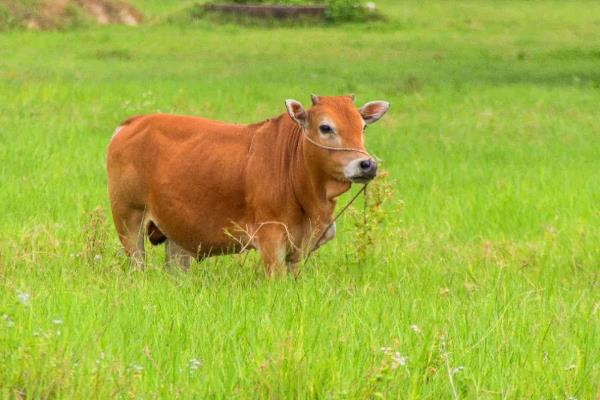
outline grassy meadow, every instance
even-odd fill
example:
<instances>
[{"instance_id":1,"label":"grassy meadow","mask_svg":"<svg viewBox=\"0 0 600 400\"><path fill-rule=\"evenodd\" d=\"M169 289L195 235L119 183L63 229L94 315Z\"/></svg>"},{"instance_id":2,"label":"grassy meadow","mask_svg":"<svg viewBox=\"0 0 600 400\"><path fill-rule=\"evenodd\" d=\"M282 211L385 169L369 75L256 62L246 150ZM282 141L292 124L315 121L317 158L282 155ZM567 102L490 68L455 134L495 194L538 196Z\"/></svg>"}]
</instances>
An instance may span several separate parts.
<instances>
[{"instance_id":1,"label":"grassy meadow","mask_svg":"<svg viewBox=\"0 0 600 400\"><path fill-rule=\"evenodd\" d=\"M600 3L588 1L377 1L386 20L363 24L286 27L242 26L184 19L182 1L133 0L151 18L140 27L109 26L50 32L7 31L0 34L0 399L152 398L489 399L597 399L600 395L600 21ZM283 99L294 98L309 104L309 94L343 94L355 92L358 104L381 98L393 103L389 113L366 132L367 149L381 158L388 175L372 184L364 223L362 203L339 221L337 237L310 259L299 279L266 280L255 253L215 258L194 265L188 274L163 269L163 247L150 249L147 269L133 270L124 259L109 214L104 163L107 144L115 127L127 116L158 111L195 115L237 122L255 122L284 112ZM357 187L339 201L344 205Z\"/></svg>"}]
</instances>

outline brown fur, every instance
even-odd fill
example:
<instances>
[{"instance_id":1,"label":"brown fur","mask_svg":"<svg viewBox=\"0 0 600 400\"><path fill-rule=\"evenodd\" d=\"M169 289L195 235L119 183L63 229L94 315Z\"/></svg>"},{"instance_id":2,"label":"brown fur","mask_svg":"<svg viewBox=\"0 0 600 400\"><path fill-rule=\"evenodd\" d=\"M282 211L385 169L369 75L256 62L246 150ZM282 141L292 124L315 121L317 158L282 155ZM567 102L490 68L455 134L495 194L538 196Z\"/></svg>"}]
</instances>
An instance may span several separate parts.
<instances>
[{"instance_id":1,"label":"brown fur","mask_svg":"<svg viewBox=\"0 0 600 400\"><path fill-rule=\"evenodd\" d=\"M124 122L109 144L107 163L109 191L113 216L121 242L130 256L143 258L143 240L139 233L146 232L153 244L167 239L195 258L235 252L248 248L258 248L268 275L283 271L285 262L294 264L331 221L337 197L348 190L352 184L343 175L343 167L350 160L365 156L355 152L324 150L304 140L301 128L286 114L253 125L235 125L196 117L156 114L130 118ZM347 96L335 97L318 97L318 103L308 110L308 134L314 141L323 142L318 132L318 120L325 116L336 123L340 145L364 150L361 116Z\"/></svg>"}]
</instances>

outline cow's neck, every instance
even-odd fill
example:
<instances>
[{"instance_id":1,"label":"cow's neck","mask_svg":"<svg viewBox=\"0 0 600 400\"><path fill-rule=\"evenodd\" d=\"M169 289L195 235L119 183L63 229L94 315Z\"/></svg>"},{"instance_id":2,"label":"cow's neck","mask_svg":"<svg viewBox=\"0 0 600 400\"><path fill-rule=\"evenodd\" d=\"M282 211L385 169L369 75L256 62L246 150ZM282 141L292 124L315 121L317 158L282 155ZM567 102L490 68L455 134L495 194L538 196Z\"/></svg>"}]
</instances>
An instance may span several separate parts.
<instances>
[{"instance_id":1,"label":"cow's neck","mask_svg":"<svg viewBox=\"0 0 600 400\"><path fill-rule=\"evenodd\" d=\"M290 125L291 133L297 140L292 141L293 151L293 158L291 175L293 176L291 180L295 196L304 211L308 216L312 222L318 225L327 224L331 221L335 207L337 197L347 191L350 187L350 183L340 181L326 175L320 170L318 166L310 164L307 159L305 146L311 146L311 144L304 140L302 131L297 125L290 121Z\"/></svg>"}]
</instances>

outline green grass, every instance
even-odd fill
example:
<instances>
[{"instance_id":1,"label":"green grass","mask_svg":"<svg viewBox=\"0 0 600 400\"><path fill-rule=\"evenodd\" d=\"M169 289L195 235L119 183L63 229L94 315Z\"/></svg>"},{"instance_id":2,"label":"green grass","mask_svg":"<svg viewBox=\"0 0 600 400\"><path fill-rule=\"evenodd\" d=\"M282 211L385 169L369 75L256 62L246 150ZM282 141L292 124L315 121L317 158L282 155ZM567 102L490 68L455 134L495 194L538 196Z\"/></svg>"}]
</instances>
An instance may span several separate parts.
<instances>
[{"instance_id":1,"label":"green grass","mask_svg":"<svg viewBox=\"0 0 600 400\"><path fill-rule=\"evenodd\" d=\"M154 22L142 27L99 27L66 32L5 32L0 37L0 396L4 398L429 398L593 399L600 395L600 40L600 4L593 2L426 2L390 2L378 2L389 20L365 25L288 28L239 27L199 21L190 25ZM151 250L151 265L143 272L132 270L123 260L109 216L104 165L106 146L115 127L128 115L159 111L192 114L231 121L252 122L283 112L283 100L292 97L308 103L310 93L326 94L356 93L358 104L375 98L392 101L391 112L367 132L367 147L381 158L394 192L381 209L371 209L369 216L380 225L360 226L361 207L341 220L335 240L320 250L299 279L265 280L255 254L216 258L194 266L187 275L162 270L162 248ZM178 11L180 3L147 2L155 15ZM405 366L394 360L395 352L406 358ZM23 292L30 296L24 305L18 298ZM198 369L190 368L192 359L201 360Z\"/></svg>"}]
</instances>

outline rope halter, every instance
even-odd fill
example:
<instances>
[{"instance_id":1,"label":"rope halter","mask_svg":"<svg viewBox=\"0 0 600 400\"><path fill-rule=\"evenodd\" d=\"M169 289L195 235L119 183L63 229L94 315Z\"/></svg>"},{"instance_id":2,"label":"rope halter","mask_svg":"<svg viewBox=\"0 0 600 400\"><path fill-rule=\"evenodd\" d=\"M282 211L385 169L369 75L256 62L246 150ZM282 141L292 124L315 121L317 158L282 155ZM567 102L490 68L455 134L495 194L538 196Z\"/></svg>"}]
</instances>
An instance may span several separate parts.
<instances>
[{"instance_id":1,"label":"rope halter","mask_svg":"<svg viewBox=\"0 0 600 400\"><path fill-rule=\"evenodd\" d=\"M357 152L363 154L367 157L375 159L377 162L381 162L382 160L375 156L370 154L366 151L361 149L356 148L342 147L327 146L317 142L309 137L307 130L301 127L302 133L306 140L315 146L319 147L323 149L337 151L342 151Z\"/></svg>"}]
</instances>

